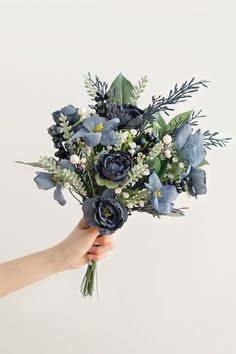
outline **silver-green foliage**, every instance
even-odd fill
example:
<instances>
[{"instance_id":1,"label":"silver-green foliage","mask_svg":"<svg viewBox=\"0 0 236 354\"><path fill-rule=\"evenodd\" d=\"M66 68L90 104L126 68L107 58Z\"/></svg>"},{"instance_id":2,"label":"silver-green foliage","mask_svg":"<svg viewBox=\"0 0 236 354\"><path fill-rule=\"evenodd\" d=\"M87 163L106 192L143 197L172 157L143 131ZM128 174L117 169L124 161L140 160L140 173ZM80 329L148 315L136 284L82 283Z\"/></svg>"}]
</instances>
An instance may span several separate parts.
<instances>
[{"instance_id":1,"label":"silver-green foliage","mask_svg":"<svg viewBox=\"0 0 236 354\"><path fill-rule=\"evenodd\" d=\"M141 94L142 93L143 93L148 81L148 79L146 75L144 77L140 77L142 78L138 81L138 84L134 86L134 88L132 92L131 101L132 104L136 105L139 98L140 98Z\"/></svg>"}]
</instances>

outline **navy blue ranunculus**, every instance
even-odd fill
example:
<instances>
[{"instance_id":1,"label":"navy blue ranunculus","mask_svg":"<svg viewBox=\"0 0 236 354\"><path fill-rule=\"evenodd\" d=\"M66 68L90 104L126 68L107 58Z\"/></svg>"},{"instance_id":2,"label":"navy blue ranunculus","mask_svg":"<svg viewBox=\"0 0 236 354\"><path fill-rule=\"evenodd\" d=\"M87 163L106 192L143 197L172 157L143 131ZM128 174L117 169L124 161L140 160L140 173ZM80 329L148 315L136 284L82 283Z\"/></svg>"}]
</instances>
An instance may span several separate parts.
<instances>
[{"instance_id":1,"label":"navy blue ranunculus","mask_svg":"<svg viewBox=\"0 0 236 354\"><path fill-rule=\"evenodd\" d=\"M119 202L112 198L108 198L104 196L98 196L98 197L85 200L82 208L84 215L84 219L88 226L93 227L97 226L101 235L107 235L111 234L123 226L123 224L127 221L128 215L127 209Z\"/></svg>"},{"instance_id":2,"label":"navy blue ranunculus","mask_svg":"<svg viewBox=\"0 0 236 354\"><path fill-rule=\"evenodd\" d=\"M108 154L106 153L102 155L101 156L98 163L98 167L99 177L107 179L113 181L122 183L127 176L132 166L132 164L130 154L120 151L115 151L115 152Z\"/></svg>"},{"instance_id":3,"label":"navy blue ranunculus","mask_svg":"<svg viewBox=\"0 0 236 354\"><path fill-rule=\"evenodd\" d=\"M64 107L60 110L56 111L52 113L53 118L56 124L59 125L60 123L60 119L59 119L61 115L67 116L66 117L67 119L70 124L73 124L78 121L80 117L78 113L78 109L71 105L69 105Z\"/></svg>"}]
</instances>

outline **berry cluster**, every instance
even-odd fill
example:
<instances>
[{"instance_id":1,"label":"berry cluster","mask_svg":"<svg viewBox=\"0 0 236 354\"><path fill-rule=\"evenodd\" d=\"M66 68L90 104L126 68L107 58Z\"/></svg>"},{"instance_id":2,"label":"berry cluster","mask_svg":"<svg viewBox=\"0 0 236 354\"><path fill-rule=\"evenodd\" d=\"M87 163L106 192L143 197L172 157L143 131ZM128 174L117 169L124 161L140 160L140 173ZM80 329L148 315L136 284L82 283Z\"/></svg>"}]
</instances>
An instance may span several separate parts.
<instances>
[{"instance_id":1,"label":"berry cluster","mask_svg":"<svg viewBox=\"0 0 236 354\"><path fill-rule=\"evenodd\" d=\"M186 192L188 190L188 186L187 183L185 179L183 179L179 181L180 180L175 180L171 178L170 177L167 181L167 184L172 185L174 185L176 188L178 193Z\"/></svg>"},{"instance_id":2,"label":"berry cluster","mask_svg":"<svg viewBox=\"0 0 236 354\"><path fill-rule=\"evenodd\" d=\"M97 91L96 96L95 95L94 99L96 103L94 107L96 111L99 116L107 116L108 112L107 105L107 101L109 98L109 94L107 92Z\"/></svg>"}]
</instances>

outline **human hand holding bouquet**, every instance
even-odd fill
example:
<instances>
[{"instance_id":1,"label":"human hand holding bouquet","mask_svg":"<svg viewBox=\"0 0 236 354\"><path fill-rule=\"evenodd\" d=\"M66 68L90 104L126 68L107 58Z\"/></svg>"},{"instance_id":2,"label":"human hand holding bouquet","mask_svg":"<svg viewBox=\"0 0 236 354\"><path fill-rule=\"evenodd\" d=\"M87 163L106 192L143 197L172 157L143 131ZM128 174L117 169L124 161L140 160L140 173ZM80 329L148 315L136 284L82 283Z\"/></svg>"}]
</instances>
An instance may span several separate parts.
<instances>
[{"instance_id":1,"label":"human hand holding bouquet","mask_svg":"<svg viewBox=\"0 0 236 354\"><path fill-rule=\"evenodd\" d=\"M94 81L89 74L85 81L85 86L94 103L87 108L75 108L71 104L52 114L55 124L48 129L56 149L55 158L41 157L38 163L25 163L43 169L47 172L37 171L34 180L39 188L44 190L53 189L53 197L61 206L66 203L62 190L67 189L76 200L81 204L86 224L92 227L98 227L100 235L104 236L112 234L126 222L128 217L134 211L145 212L158 217L163 215L174 216L184 216L183 208L179 209L175 208L173 203L179 194L183 192L195 197L206 193L206 174L202 167L208 163L206 159L206 149L216 146L225 146L229 138L219 139L217 133L203 132L199 129L194 132L193 129L202 117L201 112L190 111L179 114L166 122L160 112L167 115L174 110L173 105L185 101L202 86L206 86L207 82L191 80L180 85L176 85L166 98L160 95L152 97L152 101L147 108L142 109L137 106L137 101L147 82L147 77L142 78L135 87L121 74L115 79L110 87L104 82L100 81L97 76ZM97 261L93 259L89 264L82 284L81 291L84 296L92 295L94 287L94 275Z\"/></svg>"}]
</instances>

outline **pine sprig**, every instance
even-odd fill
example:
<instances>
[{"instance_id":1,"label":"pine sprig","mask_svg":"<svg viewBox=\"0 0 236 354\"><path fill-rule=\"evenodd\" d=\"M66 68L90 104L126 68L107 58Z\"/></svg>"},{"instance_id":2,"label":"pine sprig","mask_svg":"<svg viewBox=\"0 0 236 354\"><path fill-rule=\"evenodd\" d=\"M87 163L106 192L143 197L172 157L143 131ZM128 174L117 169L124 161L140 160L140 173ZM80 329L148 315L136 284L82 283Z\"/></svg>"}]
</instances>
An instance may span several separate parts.
<instances>
[{"instance_id":1,"label":"pine sprig","mask_svg":"<svg viewBox=\"0 0 236 354\"><path fill-rule=\"evenodd\" d=\"M39 162L41 165L41 167L49 173L59 178L62 182L63 183L69 183L74 191L79 194L83 197L87 197L87 193L81 178L73 171L70 170L65 168L61 168L58 164L56 160L52 158L48 158L47 156L41 156Z\"/></svg>"},{"instance_id":2,"label":"pine sprig","mask_svg":"<svg viewBox=\"0 0 236 354\"><path fill-rule=\"evenodd\" d=\"M197 112L193 111L192 113L189 117L187 123L193 126L197 126L198 124L198 119L205 118L206 116L207 115L202 115L202 109Z\"/></svg>"},{"instance_id":3,"label":"pine sprig","mask_svg":"<svg viewBox=\"0 0 236 354\"><path fill-rule=\"evenodd\" d=\"M107 93L108 89L108 85L106 82L102 82L96 74L95 79L96 80L93 80L90 73L88 73L88 76L85 76L85 87L89 95L93 97L94 99L98 94L102 96L103 96Z\"/></svg>"},{"instance_id":4,"label":"pine sprig","mask_svg":"<svg viewBox=\"0 0 236 354\"><path fill-rule=\"evenodd\" d=\"M197 92L200 88L202 86L207 87L207 83L210 81L202 80L195 82L195 78L192 78L189 82L185 81L179 88L177 84L176 84L173 90L170 90L168 97L164 97L160 95L156 97L154 95L152 98L152 104L150 104L145 113L145 121L149 120L155 113L162 111L166 114L169 115L169 111L173 111L175 109L171 107L174 104L182 102L185 102L187 99L192 97L192 93Z\"/></svg>"},{"instance_id":5,"label":"pine sprig","mask_svg":"<svg viewBox=\"0 0 236 354\"><path fill-rule=\"evenodd\" d=\"M132 97L130 99L131 103L135 105L136 105L138 100L140 97L142 92L144 92L144 90L147 84L148 80L148 79L146 75L144 77L140 77L142 78L138 81L138 84L134 86L134 89L132 93Z\"/></svg>"},{"instance_id":6,"label":"pine sprig","mask_svg":"<svg viewBox=\"0 0 236 354\"><path fill-rule=\"evenodd\" d=\"M69 124L69 123L66 117L62 115L61 115L59 119L60 121L60 125L61 131L63 135L63 139L64 137L65 141L69 141L69 140L72 136L73 135L72 128Z\"/></svg>"},{"instance_id":7,"label":"pine sprig","mask_svg":"<svg viewBox=\"0 0 236 354\"><path fill-rule=\"evenodd\" d=\"M216 136L220 133L218 132L216 132L212 133L208 130L203 133L203 142L205 147L209 149L210 149L213 147L218 147L218 146L222 147L226 147L227 144L231 138L219 138Z\"/></svg>"}]
</instances>

